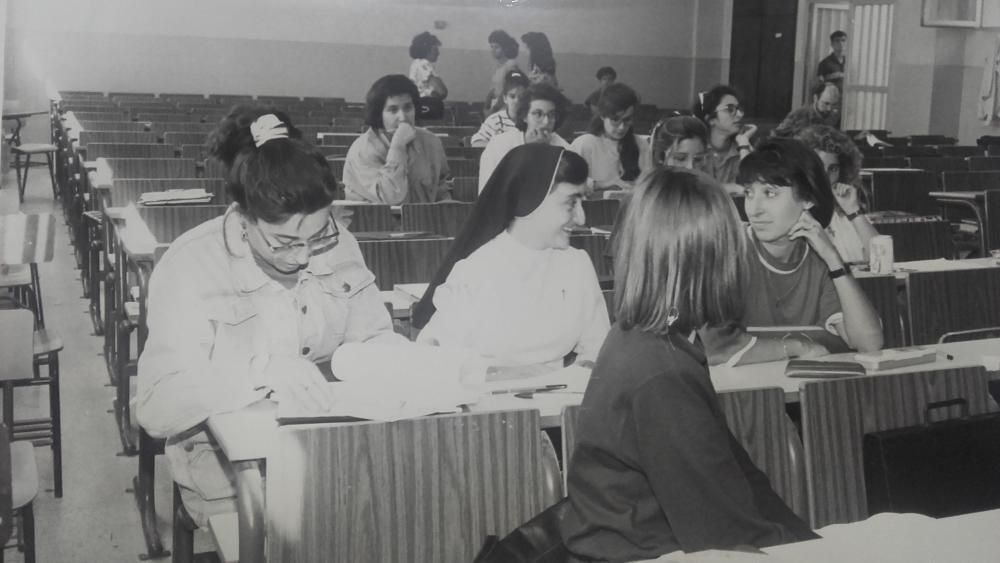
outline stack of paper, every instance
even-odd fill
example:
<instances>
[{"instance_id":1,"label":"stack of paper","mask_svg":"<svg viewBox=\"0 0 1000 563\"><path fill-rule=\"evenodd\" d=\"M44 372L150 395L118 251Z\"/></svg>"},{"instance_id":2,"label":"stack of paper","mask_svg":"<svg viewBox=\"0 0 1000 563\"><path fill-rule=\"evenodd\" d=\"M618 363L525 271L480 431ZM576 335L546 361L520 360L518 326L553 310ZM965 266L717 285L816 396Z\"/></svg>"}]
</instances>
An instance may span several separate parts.
<instances>
[{"instance_id":1,"label":"stack of paper","mask_svg":"<svg viewBox=\"0 0 1000 563\"><path fill-rule=\"evenodd\" d=\"M138 203L144 205L161 205L180 204L209 203L213 200L213 195L203 189L172 189L158 192L147 192L140 195Z\"/></svg>"},{"instance_id":2,"label":"stack of paper","mask_svg":"<svg viewBox=\"0 0 1000 563\"><path fill-rule=\"evenodd\" d=\"M429 284L425 283L407 283L403 284L394 284L394 292L397 296L415 303L421 299L426 291Z\"/></svg>"}]
</instances>

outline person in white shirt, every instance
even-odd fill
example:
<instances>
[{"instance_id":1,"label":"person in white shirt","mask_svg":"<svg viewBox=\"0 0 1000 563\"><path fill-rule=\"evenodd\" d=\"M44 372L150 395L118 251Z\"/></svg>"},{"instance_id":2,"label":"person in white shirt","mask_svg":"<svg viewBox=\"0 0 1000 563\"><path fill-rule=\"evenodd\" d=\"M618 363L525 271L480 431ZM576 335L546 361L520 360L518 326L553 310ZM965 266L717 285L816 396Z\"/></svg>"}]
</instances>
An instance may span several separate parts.
<instances>
[{"instance_id":1,"label":"person in white shirt","mask_svg":"<svg viewBox=\"0 0 1000 563\"><path fill-rule=\"evenodd\" d=\"M513 148L526 144L545 144L568 148L569 144L555 131L561 126L570 104L569 100L555 88L547 84L542 83L529 86L518 101L515 123L517 128L495 136L489 141L480 157L478 192L482 193L494 170L506 154Z\"/></svg>"},{"instance_id":2,"label":"person in white shirt","mask_svg":"<svg viewBox=\"0 0 1000 563\"><path fill-rule=\"evenodd\" d=\"M204 422L213 415L238 410L268 397L279 400L286 398L324 409L330 401L323 372L335 350L345 342L408 342L394 331L373 275L366 267L355 238L332 216L331 204L338 184L323 154L304 141L283 113L237 106L210 137L211 152L228 167L227 189L234 202L226 213L185 233L172 244L152 272L148 297L148 339L138 362L137 419L150 435L167 439L166 455L186 509L200 527L211 514L235 510L233 478L228 462L205 432Z\"/></svg>"},{"instance_id":3,"label":"person in white shirt","mask_svg":"<svg viewBox=\"0 0 1000 563\"><path fill-rule=\"evenodd\" d=\"M605 88L597 103L598 112L592 119L589 132L576 138L570 146L571 150L578 153L587 161L594 187L601 189L610 188L629 189L642 172L650 168L649 141L635 134L632 126L634 113L640 99L633 89L623 83L613 83Z\"/></svg>"},{"instance_id":4,"label":"person in white shirt","mask_svg":"<svg viewBox=\"0 0 1000 563\"><path fill-rule=\"evenodd\" d=\"M474 147L485 147L492 138L507 131L516 129L515 116L517 112L518 100L529 85L528 77L521 72L516 70L508 73L505 78L499 108L485 119L479 130L470 138L470 145Z\"/></svg>"},{"instance_id":5,"label":"person in white shirt","mask_svg":"<svg viewBox=\"0 0 1000 563\"><path fill-rule=\"evenodd\" d=\"M442 99L447 98L448 92L447 88L433 66L439 58L441 42L437 37L430 33L425 31L414 37L409 48L409 53L412 59L409 71L409 77L417 86L420 97L432 97Z\"/></svg>"},{"instance_id":6,"label":"person in white shirt","mask_svg":"<svg viewBox=\"0 0 1000 563\"><path fill-rule=\"evenodd\" d=\"M414 311L413 326L423 329L416 341L465 348L477 352L498 367L538 366L552 370L563 366L564 357L575 351L577 363L594 360L609 329L608 313L592 262L585 251L569 246L572 228L582 226L585 218L581 203L586 191L587 165L579 155L561 148L538 144L528 144L511 150L499 164L463 230Z\"/></svg>"}]
</instances>

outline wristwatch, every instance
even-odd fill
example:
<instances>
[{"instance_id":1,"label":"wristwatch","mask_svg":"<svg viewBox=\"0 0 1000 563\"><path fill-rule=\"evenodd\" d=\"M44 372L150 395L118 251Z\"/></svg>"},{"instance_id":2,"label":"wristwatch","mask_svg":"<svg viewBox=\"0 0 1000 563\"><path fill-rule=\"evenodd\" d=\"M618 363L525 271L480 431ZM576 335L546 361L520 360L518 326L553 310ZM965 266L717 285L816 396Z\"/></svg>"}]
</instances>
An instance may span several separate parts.
<instances>
[{"instance_id":1,"label":"wristwatch","mask_svg":"<svg viewBox=\"0 0 1000 563\"><path fill-rule=\"evenodd\" d=\"M854 212L846 214L846 218L850 221L852 221L862 214L861 213L860 210Z\"/></svg>"},{"instance_id":2,"label":"wristwatch","mask_svg":"<svg viewBox=\"0 0 1000 563\"><path fill-rule=\"evenodd\" d=\"M837 269L829 271L829 275L830 279L834 280L840 277L848 275L851 273L850 267L847 263L843 263L841 267Z\"/></svg>"}]
</instances>

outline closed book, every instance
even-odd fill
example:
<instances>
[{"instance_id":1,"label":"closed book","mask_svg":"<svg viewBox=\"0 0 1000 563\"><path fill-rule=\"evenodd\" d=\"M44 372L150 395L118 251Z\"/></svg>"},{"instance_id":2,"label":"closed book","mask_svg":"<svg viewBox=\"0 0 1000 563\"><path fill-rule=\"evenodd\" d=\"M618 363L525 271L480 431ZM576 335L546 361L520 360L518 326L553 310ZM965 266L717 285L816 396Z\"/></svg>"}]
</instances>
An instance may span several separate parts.
<instances>
[{"instance_id":1,"label":"closed book","mask_svg":"<svg viewBox=\"0 0 1000 563\"><path fill-rule=\"evenodd\" d=\"M848 361L793 359L787 363L785 374L788 377L811 378L824 379L862 376L866 374L865 367L856 362Z\"/></svg>"},{"instance_id":2,"label":"closed book","mask_svg":"<svg viewBox=\"0 0 1000 563\"><path fill-rule=\"evenodd\" d=\"M906 349L888 349L872 353L860 353L855 355L854 359L870 371L878 371L936 362L937 350L933 348L908 348Z\"/></svg>"}]
</instances>

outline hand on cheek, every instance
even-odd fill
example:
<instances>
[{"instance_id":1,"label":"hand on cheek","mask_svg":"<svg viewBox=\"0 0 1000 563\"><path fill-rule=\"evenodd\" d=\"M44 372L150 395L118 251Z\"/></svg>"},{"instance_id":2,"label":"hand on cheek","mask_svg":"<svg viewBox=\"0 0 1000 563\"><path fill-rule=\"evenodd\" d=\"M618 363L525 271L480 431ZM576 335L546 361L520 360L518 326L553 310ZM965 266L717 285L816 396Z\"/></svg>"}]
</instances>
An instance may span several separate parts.
<instances>
[{"instance_id":1,"label":"hand on cheek","mask_svg":"<svg viewBox=\"0 0 1000 563\"><path fill-rule=\"evenodd\" d=\"M792 240L803 238L828 265L835 266L841 263L839 254L825 230L806 208L800 216L798 220L789 231L788 238Z\"/></svg>"}]
</instances>

